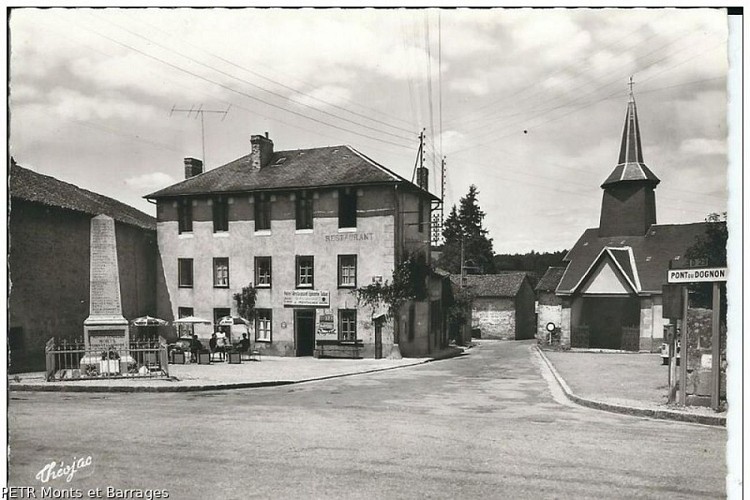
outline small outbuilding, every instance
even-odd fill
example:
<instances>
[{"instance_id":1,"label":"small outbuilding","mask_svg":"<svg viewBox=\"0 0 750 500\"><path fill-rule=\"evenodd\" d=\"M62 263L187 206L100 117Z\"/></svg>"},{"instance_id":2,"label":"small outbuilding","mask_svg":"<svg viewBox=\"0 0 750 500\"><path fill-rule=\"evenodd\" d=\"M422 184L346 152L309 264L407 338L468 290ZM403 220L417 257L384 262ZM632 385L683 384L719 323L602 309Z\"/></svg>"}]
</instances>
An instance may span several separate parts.
<instances>
[{"instance_id":1,"label":"small outbuilding","mask_svg":"<svg viewBox=\"0 0 750 500\"><path fill-rule=\"evenodd\" d=\"M555 294L556 289L562 278L566 268L564 267L549 267L538 283L535 289L537 298L536 307L537 324L536 335L538 341L542 342L546 341L548 333L545 325L552 323L559 329L562 323L562 307L563 299Z\"/></svg>"},{"instance_id":2,"label":"small outbuilding","mask_svg":"<svg viewBox=\"0 0 750 500\"><path fill-rule=\"evenodd\" d=\"M472 296L471 318L472 330L477 331L480 338L511 340L533 339L535 330L535 294L527 273L513 271L497 274L473 275L465 276L463 285ZM452 276L454 283L460 286L460 276Z\"/></svg>"}]
</instances>

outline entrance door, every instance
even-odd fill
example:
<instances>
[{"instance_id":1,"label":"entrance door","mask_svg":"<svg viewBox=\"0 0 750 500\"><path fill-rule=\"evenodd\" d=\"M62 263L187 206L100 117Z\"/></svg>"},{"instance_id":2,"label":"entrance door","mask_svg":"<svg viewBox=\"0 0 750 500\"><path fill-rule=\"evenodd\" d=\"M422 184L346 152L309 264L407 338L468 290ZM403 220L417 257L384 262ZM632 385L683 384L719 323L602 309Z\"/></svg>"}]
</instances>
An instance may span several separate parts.
<instances>
[{"instance_id":1,"label":"entrance door","mask_svg":"<svg viewBox=\"0 0 750 500\"><path fill-rule=\"evenodd\" d=\"M315 338L315 309L302 309L300 310L295 310L295 330L296 352L296 356L312 356L314 352Z\"/></svg>"},{"instance_id":2,"label":"entrance door","mask_svg":"<svg viewBox=\"0 0 750 500\"><path fill-rule=\"evenodd\" d=\"M382 334L383 318L381 317L374 320L375 347L375 359L382 359Z\"/></svg>"}]
</instances>

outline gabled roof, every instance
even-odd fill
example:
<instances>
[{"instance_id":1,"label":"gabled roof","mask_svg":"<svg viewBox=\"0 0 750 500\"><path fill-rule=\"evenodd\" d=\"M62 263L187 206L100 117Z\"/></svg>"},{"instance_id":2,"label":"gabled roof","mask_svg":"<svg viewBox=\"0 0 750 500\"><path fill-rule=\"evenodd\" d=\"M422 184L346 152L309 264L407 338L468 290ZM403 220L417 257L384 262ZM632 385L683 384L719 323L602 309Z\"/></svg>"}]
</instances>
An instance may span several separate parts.
<instances>
[{"instance_id":1,"label":"gabled roof","mask_svg":"<svg viewBox=\"0 0 750 500\"><path fill-rule=\"evenodd\" d=\"M524 281L528 279L526 272L518 271L511 271L498 274L470 275L466 275L466 286L473 295L479 297L515 297L519 293ZM460 286L461 277L458 275L452 275L451 280L454 286Z\"/></svg>"},{"instance_id":2,"label":"gabled roof","mask_svg":"<svg viewBox=\"0 0 750 500\"><path fill-rule=\"evenodd\" d=\"M616 167L601 186L603 189L607 186L622 182L633 181L648 181L655 185L661 182L652 171L645 165L642 152L640 131L635 100L631 94L626 114L626 118L623 132L618 163Z\"/></svg>"},{"instance_id":3,"label":"gabled roof","mask_svg":"<svg viewBox=\"0 0 750 500\"><path fill-rule=\"evenodd\" d=\"M554 292L556 289L565 271L566 267L554 267L550 266L540 280L535 289L538 292L546 291L547 292Z\"/></svg>"},{"instance_id":4,"label":"gabled roof","mask_svg":"<svg viewBox=\"0 0 750 500\"><path fill-rule=\"evenodd\" d=\"M80 212L94 216L105 214L120 222L131 225L151 230L156 230L156 219L130 206L118 201L59 180L53 177L35 172L22 167L11 161L10 171L9 190L11 198Z\"/></svg>"},{"instance_id":5,"label":"gabled roof","mask_svg":"<svg viewBox=\"0 0 750 500\"><path fill-rule=\"evenodd\" d=\"M571 295L605 250L620 267L624 276L628 276L640 283L640 293L647 294L655 293L660 294L662 285L666 283L667 272L671 259L682 260L687 249L695 243L697 238L704 235L708 226L707 222L690 224L652 225L644 236L615 236L599 237L597 228L587 229L564 258L568 265L555 292L560 295Z\"/></svg>"},{"instance_id":6,"label":"gabled roof","mask_svg":"<svg viewBox=\"0 0 750 500\"><path fill-rule=\"evenodd\" d=\"M307 149L280 151L274 152L267 165L259 169L251 168L249 154L224 165L185 180L145 196L152 199L177 196L287 189L341 186L363 184L381 184L406 183L415 189L420 189L415 185L379 164L348 145L341 145Z\"/></svg>"},{"instance_id":7,"label":"gabled roof","mask_svg":"<svg viewBox=\"0 0 750 500\"><path fill-rule=\"evenodd\" d=\"M578 291L581 287L593 273L601 261L608 259L625 282L634 293L641 293L641 287L636 268L633 253L631 247L613 247L605 246L591 263L589 267L575 286L570 290L574 292Z\"/></svg>"}]
</instances>

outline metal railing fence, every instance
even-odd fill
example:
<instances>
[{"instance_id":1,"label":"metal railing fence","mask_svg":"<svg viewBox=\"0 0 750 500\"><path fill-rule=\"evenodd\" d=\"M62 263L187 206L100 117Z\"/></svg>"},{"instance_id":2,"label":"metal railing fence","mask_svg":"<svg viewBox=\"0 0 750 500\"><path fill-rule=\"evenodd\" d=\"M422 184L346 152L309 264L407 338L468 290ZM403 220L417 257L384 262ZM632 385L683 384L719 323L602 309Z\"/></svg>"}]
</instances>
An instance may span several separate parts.
<instances>
[{"instance_id":1,"label":"metal railing fence","mask_svg":"<svg viewBox=\"0 0 750 500\"><path fill-rule=\"evenodd\" d=\"M46 377L48 381L118 378L165 378L169 376L168 367L167 342L160 336L159 340L130 342L128 347L120 346L103 347L99 346L86 348L84 341L72 341L63 339L58 342L52 337L45 345L46 369Z\"/></svg>"}]
</instances>

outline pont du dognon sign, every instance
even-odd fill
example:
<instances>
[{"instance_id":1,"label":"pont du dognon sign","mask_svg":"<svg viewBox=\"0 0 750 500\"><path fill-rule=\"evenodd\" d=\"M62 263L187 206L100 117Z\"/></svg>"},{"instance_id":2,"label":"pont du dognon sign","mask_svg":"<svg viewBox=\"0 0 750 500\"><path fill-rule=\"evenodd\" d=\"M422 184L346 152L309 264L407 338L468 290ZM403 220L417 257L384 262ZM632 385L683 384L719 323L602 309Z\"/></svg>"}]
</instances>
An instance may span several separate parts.
<instances>
[{"instance_id":1,"label":"pont du dognon sign","mask_svg":"<svg viewBox=\"0 0 750 500\"><path fill-rule=\"evenodd\" d=\"M690 269L668 270L668 283L683 283L706 282L710 282L727 281L727 267L717 267L715 268L702 268Z\"/></svg>"}]
</instances>

